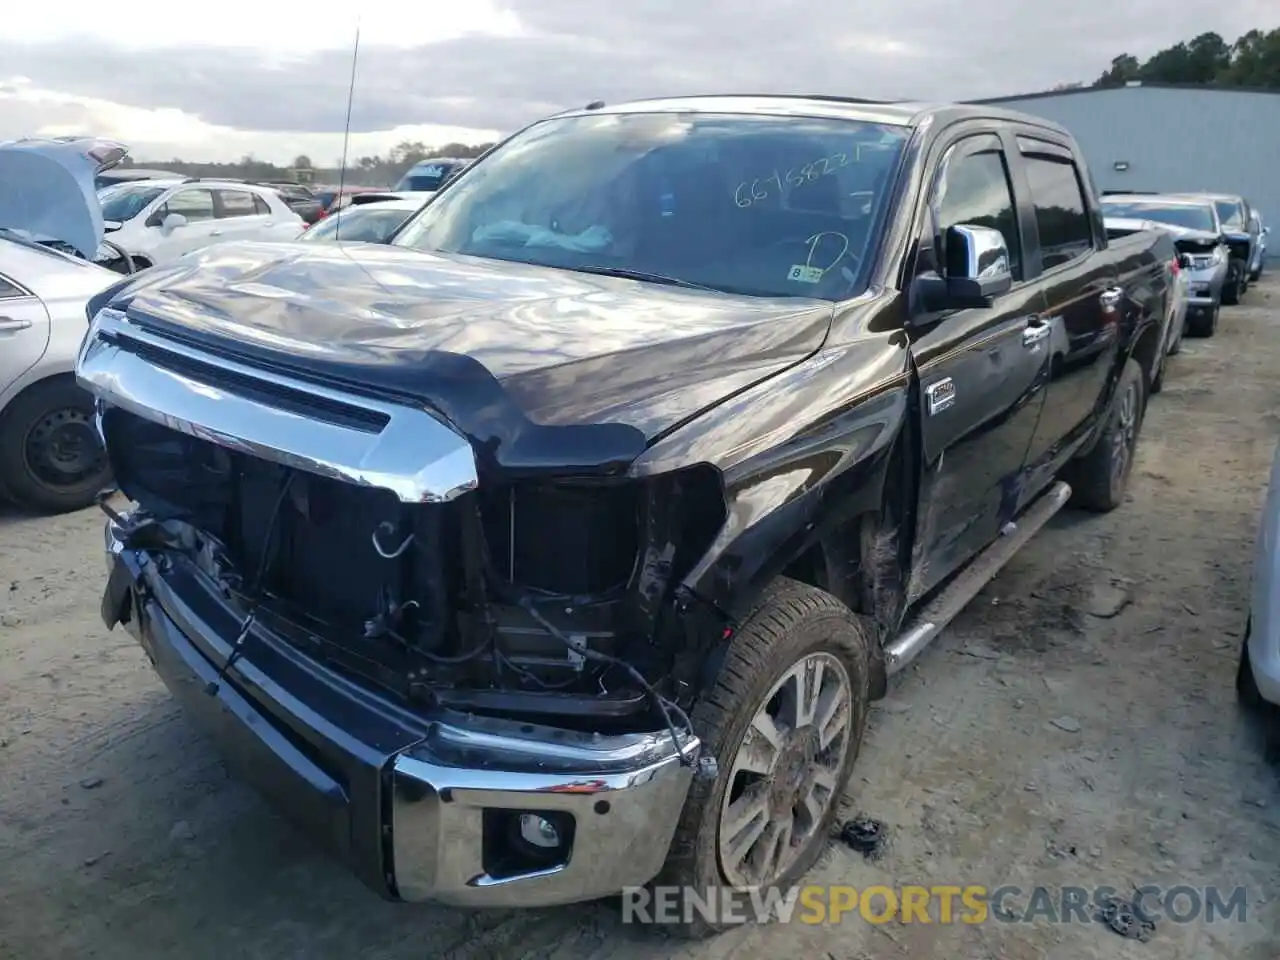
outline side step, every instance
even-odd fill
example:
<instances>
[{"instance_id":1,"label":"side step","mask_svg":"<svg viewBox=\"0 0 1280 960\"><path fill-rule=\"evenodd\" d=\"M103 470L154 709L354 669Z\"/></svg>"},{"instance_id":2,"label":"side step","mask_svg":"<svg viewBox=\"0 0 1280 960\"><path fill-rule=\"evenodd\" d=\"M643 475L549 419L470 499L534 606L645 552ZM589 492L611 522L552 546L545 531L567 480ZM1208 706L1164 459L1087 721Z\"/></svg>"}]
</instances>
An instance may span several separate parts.
<instances>
[{"instance_id":1,"label":"side step","mask_svg":"<svg viewBox=\"0 0 1280 960\"><path fill-rule=\"evenodd\" d=\"M941 593L926 605L897 638L886 646L886 669L890 677L910 663L981 590L999 571L1068 501L1073 491L1067 483L1058 481L1016 523L1008 526L1001 537L976 556Z\"/></svg>"}]
</instances>

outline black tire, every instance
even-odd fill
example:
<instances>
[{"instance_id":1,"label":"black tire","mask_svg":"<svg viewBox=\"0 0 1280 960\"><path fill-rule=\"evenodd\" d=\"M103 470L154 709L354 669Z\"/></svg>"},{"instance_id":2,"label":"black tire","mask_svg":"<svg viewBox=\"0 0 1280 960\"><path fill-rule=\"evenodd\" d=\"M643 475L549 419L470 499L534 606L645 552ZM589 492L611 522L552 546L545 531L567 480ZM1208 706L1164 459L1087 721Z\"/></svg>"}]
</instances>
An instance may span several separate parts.
<instances>
[{"instance_id":1,"label":"black tire","mask_svg":"<svg viewBox=\"0 0 1280 960\"><path fill-rule=\"evenodd\" d=\"M1210 338L1215 334L1220 310L1220 305L1216 303L1207 315L1198 313L1187 321L1187 333L1200 338Z\"/></svg>"},{"instance_id":2,"label":"black tire","mask_svg":"<svg viewBox=\"0 0 1280 960\"><path fill-rule=\"evenodd\" d=\"M1135 359L1130 358L1126 361L1115 390L1102 432L1087 454L1071 463L1063 475L1072 488L1072 505L1095 512L1111 512L1123 502L1132 468L1145 411L1145 379L1142 369Z\"/></svg>"},{"instance_id":3,"label":"black tire","mask_svg":"<svg viewBox=\"0 0 1280 960\"><path fill-rule=\"evenodd\" d=\"M93 402L90 395L69 378L59 377L39 382L18 395L0 415L0 488L19 506L37 513L63 513L91 506L97 493L110 483L110 470L93 425Z\"/></svg>"},{"instance_id":4,"label":"black tire","mask_svg":"<svg viewBox=\"0 0 1280 960\"><path fill-rule=\"evenodd\" d=\"M1256 679L1253 673L1249 653L1248 646L1251 630L1251 617L1247 620L1244 638L1242 644L1236 679L1236 685L1238 700L1242 707L1252 712L1257 712L1265 709L1266 705L1257 686Z\"/></svg>"},{"instance_id":5,"label":"black tire","mask_svg":"<svg viewBox=\"0 0 1280 960\"><path fill-rule=\"evenodd\" d=\"M792 884L812 867L828 844L832 824L839 811L840 799L857 757L864 732L870 695L871 633L847 607L825 591L782 577L766 591L759 604L734 635L714 685L703 693L692 712L692 722L705 747L715 755L720 771L714 780L696 779L689 793L664 866L654 885L691 889L704 896L733 885L722 870L719 849L719 825L722 806L739 749L758 711L769 706L765 699L791 668L814 654L829 654L844 667L849 683L849 720L845 751L826 811L789 867L767 882L784 888ZM670 931L686 938L703 938L722 931L732 924L709 922L694 912ZM761 782L773 785L778 782L771 776Z\"/></svg>"},{"instance_id":6,"label":"black tire","mask_svg":"<svg viewBox=\"0 0 1280 960\"><path fill-rule=\"evenodd\" d=\"M1247 286L1245 264L1236 257L1229 262L1228 275L1225 281L1221 297L1221 302L1226 305L1235 305L1239 304Z\"/></svg>"},{"instance_id":7,"label":"black tire","mask_svg":"<svg viewBox=\"0 0 1280 960\"><path fill-rule=\"evenodd\" d=\"M1263 270L1263 266L1261 263L1258 268L1249 273L1249 280L1254 283L1258 282L1261 278Z\"/></svg>"}]
</instances>

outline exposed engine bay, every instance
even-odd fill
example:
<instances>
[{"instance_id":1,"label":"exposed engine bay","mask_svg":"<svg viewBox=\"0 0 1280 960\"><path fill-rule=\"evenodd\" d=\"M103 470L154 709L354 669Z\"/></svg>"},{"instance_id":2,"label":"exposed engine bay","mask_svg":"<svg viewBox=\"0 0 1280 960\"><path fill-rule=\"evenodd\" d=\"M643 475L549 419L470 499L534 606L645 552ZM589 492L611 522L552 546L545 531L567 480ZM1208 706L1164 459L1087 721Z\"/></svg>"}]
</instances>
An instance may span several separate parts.
<instances>
[{"instance_id":1,"label":"exposed engine bay","mask_svg":"<svg viewBox=\"0 0 1280 960\"><path fill-rule=\"evenodd\" d=\"M129 541L196 568L204 582L244 609L245 623L268 611L282 636L335 667L407 702L508 717L551 718L564 727L612 732L688 725L680 704L689 704L707 650L725 636L726 622L679 587L680 579L705 551L725 519L718 475L706 466L651 478L525 480L485 486L444 504L406 504L391 493L268 462L114 408L105 409L101 423L120 489L140 507L124 521Z\"/></svg>"}]
</instances>

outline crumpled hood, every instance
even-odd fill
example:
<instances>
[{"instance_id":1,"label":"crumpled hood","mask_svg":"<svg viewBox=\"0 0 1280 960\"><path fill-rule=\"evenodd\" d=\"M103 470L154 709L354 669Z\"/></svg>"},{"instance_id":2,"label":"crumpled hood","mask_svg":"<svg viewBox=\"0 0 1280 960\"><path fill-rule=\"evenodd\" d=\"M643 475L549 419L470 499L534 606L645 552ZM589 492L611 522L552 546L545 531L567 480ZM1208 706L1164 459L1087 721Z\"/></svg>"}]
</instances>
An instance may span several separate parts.
<instances>
[{"instance_id":1,"label":"crumpled hood","mask_svg":"<svg viewBox=\"0 0 1280 960\"><path fill-rule=\"evenodd\" d=\"M548 268L371 244L229 243L210 247L145 272L112 296L111 303L136 323L248 363L415 400L440 411L481 446L514 450L520 434L625 424L641 445L719 402L812 356L824 342L832 315L831 303L806 299L766 299L698 291Z\"/></svg>"},{"instance_id":2,"label":"crumpled hood","mask_svg":"<svg viewBox=\"0 0 1280 960\"><path fill-rule=\"evenodd\" d=\"M104 234L104 225L94 183L96 174L120 162L127 154L127 148L117 142L91 138L64 138L60 139L24 139L0 143L0 228L22 232L39 241L55 240L68 244L89 260L96 256Z\"/></svg>"}]
</instances>

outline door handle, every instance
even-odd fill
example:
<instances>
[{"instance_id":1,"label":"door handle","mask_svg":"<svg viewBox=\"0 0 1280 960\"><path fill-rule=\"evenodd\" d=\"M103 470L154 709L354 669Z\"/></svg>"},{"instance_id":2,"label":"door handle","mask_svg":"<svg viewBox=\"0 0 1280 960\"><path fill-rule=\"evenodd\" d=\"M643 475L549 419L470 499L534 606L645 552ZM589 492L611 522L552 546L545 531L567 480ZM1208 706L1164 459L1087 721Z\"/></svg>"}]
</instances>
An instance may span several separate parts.
<instances>
[{"instance_id":1,"label":"door handle","mask_svg":"<svg viewBox=\"0 0 1280 960\"><path fill-rule=\"evenodd\" d=\"M7 332L15 332L33 327L33 322L28 319L17 319L0 316L0 333Z\"/></svg>"},{"instance_id":2,"label":"door handle","mask_svg":"<svg viewBox=\"0 0 1280 960\"><path fill-rule=\"evenodd\" d=\"M1022 333L1022 342L1024 346L1032 347L1044 340L1051 334L1052 326L1045 317L1037 317L1030 318Z\"/></svg>"},{"instance_id":3,"label":"door handle","mask_svg":"<svg viewBox=\"0 0 1280 960\"><path fill-rule=\"evenodd\" d=\"M1116 309L1119 305L1123 297L1123 289L1118 287L1114 287L1104 290L1100 295L1100 304L1104 310L1109 311Z\"/></svg>"},{"instance_id":4,"label":"door handle","mask_svg":"<svg viewBox=\"0 0 1280 960\"><path fill-rule=\"evenodd\" d=\"M220 236L223 232L220 230L211 230L209 236Z\"/></svg>"}]
</instances>

